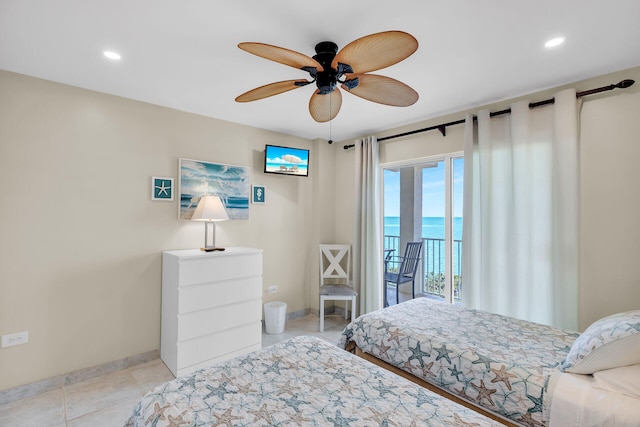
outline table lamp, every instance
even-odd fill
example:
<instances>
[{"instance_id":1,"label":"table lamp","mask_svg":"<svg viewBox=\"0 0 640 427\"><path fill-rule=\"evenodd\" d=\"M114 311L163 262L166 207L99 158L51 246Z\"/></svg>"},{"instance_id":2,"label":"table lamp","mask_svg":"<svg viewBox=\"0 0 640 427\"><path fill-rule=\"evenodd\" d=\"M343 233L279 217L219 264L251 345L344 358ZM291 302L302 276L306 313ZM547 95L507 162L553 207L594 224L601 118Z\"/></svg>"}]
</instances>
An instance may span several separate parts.
<instances>
[{"instance_id":1,"label":"table lamp","mask_svg":"<svg viewBox=\"0 0 640 427\"><path fill-rule=\"evenodd\" d=\"M218 248L215 244L215 233L216 229L215 222L229 219L220 197L208 195L200 198L198 205L192 216L191 220L196 221L205 221L205 245L200 249L203 251L224 251L224 248ZM211 247L207 244L208 240L208 224L212 224L213 230L213 238Z\"/></svg>"}]
</instances>

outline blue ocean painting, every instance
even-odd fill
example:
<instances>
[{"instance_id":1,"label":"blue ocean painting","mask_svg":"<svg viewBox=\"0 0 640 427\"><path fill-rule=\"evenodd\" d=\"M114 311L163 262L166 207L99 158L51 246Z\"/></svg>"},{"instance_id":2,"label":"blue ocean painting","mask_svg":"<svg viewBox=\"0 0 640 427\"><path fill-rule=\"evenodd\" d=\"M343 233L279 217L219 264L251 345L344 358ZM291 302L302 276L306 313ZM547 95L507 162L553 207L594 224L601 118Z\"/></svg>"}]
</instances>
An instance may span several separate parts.
<instances>
[{"instance_id":1,"label":"blue ocean painting","mask_svg":"<svg viewBox=\"0 0 640 427\"><path fill-rule=\"evenodd\" d=\"M205 195L216 195L221 198L230 219L249 219L250 167L227 165L187 159L180 159L180 196L179 219L190 220L196 208L200 198Z\"/></svg>"}]
</instances>

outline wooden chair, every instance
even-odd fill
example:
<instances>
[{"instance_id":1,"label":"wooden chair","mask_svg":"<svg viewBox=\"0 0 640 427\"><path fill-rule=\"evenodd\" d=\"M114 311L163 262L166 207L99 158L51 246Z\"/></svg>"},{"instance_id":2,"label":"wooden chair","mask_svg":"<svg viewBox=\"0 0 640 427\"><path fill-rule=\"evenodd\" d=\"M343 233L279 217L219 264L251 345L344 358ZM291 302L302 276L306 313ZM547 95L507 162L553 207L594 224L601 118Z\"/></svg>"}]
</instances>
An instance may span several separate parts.
<instances>
[{"instance_id":1,"label":"wooden chair","mask_svg":"<svg viewBox=\"0 0 640 427\"><path fill-rule=\"evenodd\" d=\"M408 242L403 257L393 257L385 258L384 285L384 306L389 307L388 294L387 294L389 285L395 286L396 300L397 305L399 302L399 291L400 285L411 282L412 298L415 298L415 278L421 257L422 241L417 242ZM398 266L395 268L391 266L396 265Z\"/></svg>"},{"instance_id":2,"label":"wooden chair","mask_svg":"<svg viewBox=\"0 0 640 427\"><path fill-rule=\"evenodd\" d=\"M356 301L357 293L353 287L349 277L350 269L350 245L346 244L320 244L320 318L320 332L324 331L324 311L325 301L338 300L345 301L345 319L347 319L348 307L349 300L351 302L351 321L355 320L356 310Z\"/></svg>"}]
</instances>

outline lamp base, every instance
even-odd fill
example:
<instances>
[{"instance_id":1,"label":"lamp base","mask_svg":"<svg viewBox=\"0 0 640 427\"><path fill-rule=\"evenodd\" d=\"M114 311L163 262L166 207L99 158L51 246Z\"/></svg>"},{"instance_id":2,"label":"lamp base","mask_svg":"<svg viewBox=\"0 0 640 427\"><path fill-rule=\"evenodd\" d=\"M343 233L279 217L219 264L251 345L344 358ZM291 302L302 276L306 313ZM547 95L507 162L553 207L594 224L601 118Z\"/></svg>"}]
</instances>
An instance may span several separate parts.
<instances>
[{"instance_id":1,"label":"lamp base","mask_svg":"<svg viewBox=\"0 0 640 427\"><path fill-rule=\"evenodd\" d=\"M208 252L217 251L225 251L225 248L219 247L204 247L199 249L202 251Z\"/></svg>"}]
</instances>

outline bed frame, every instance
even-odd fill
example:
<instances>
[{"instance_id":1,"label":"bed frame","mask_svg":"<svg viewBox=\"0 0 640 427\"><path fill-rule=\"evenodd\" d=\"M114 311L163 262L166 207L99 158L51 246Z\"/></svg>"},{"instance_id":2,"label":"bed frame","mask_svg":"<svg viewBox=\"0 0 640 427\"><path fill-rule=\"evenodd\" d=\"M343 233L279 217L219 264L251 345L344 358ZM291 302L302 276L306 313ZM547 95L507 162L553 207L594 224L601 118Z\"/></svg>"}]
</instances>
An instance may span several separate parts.
<instances>
[{"instance_id":1,"label":"bed frame","mask_svg":"<svg viewBox=\"0 0 640 427\"><path fill-rule=\"evenodd\" d=\"M466 407L506 426L513 427L523 427L497 414L489 412L480 407L469 402L417 377L390 364L374 356L363 351L353 342L348 342L346 350L374 364L405 378L435 393Z\"/></svg>"}]
</instances>

